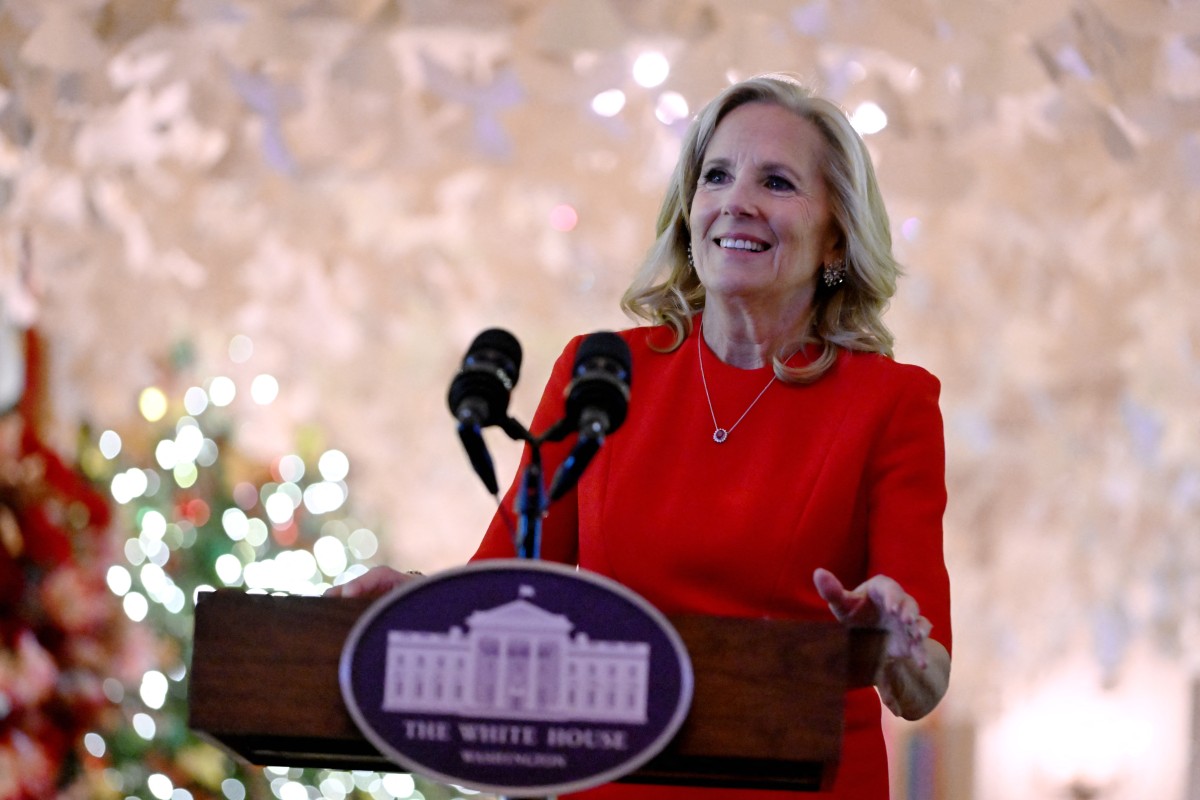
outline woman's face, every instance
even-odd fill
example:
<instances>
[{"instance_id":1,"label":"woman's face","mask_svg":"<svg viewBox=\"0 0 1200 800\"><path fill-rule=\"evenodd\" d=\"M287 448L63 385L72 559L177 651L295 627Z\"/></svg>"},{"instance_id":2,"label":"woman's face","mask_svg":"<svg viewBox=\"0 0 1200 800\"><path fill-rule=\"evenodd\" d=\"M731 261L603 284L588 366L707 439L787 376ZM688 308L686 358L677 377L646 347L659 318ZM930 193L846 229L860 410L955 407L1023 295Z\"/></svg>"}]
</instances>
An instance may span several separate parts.
<instances>
[{"instance_id":1,"label":"woman's face","mask_svg":"<svg viewBox=\"0 0 1200 800\"><path fill-rule=\"evenodd\" d=\"M698 275L709 297L768 301L771 306L806 310L812 299L819 267L841 255L839 243L820 166L825 143L814 124L784 108L757 101L737 107L721 120L705 152L689 220L693 258Z\"/></svg>"}]
</instances>

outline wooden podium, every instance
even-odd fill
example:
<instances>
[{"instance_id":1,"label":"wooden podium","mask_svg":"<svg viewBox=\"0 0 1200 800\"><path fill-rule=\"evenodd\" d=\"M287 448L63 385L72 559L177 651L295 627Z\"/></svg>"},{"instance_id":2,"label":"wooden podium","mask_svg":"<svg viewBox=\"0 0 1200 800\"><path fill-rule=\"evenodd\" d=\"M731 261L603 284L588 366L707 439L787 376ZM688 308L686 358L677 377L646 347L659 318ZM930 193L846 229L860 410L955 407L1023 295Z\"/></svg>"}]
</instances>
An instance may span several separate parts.
<instances>
[{"instance_id":1,"label":"wooden podium","mask_svg":"<svg viewBox=\"0 0 1200 800\"><path fill-rule=\"evenodd\" d=\"M628 782L815 791L832 781L840 753L845 689L870 685L882 652L882 631L847 631L836 622L799 622L694 616L670 616L692 659L695 682L691 710L679 733L659 755L622 780ZM344 706L338 680L338 663L346 637L373 600L271 596L225 589L201 595L197 602L189 695L189 726L249 762L261 765L313 766L393 772L405 770L384 758L361 734Z\"/></svg>"}]
</instances>

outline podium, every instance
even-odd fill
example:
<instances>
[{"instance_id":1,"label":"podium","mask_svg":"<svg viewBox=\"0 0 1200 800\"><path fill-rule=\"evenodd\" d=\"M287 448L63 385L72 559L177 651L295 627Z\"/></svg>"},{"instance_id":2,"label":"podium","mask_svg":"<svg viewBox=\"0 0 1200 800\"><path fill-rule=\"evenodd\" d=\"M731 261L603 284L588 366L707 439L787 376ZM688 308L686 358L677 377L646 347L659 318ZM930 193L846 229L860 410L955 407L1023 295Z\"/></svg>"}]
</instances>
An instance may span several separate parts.
<instances>
[{"instance_id":1,"label":"podium","mask_svg":"<svg viewBox=\"0 0 1200 800\"><path fill-rule=\"evenodd\" d=\"M832 782L840 754L845 690L870 685L881 655L884 636L882 631L848 631L835 621L806 622L681 615L668 615L690 654L695 680L691 709L681 729L663 751L625 778L622 782L815 791ZM249 594L234 588L202 594L197 600L189 691L189 726L197 732L252 764L405 771L380 754L359 731L344 705L338 681L339 658L348 634L374 600Z\"/></svg>"}]
</instances>

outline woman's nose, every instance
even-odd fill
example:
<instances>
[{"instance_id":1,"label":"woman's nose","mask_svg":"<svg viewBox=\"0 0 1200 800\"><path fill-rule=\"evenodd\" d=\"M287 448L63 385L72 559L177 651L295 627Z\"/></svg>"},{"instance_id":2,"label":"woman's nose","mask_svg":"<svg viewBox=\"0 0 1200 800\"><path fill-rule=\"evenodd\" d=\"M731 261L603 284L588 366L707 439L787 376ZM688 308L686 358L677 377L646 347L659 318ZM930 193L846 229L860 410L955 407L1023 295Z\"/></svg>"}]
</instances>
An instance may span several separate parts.
<instances>
[{"instance_id":1,"label":"woman's nose","mask_svg":"<svg viewBox=\"0 0 1200 800\"><path fill-rule=\"evenodd\" d=\"M726 214L733 216L750 216L757 213L757 206L753 193L753 187L742 181L738 180L731 186L725 196L725 202L722 210Z\"/></svg>"}]
</instances>

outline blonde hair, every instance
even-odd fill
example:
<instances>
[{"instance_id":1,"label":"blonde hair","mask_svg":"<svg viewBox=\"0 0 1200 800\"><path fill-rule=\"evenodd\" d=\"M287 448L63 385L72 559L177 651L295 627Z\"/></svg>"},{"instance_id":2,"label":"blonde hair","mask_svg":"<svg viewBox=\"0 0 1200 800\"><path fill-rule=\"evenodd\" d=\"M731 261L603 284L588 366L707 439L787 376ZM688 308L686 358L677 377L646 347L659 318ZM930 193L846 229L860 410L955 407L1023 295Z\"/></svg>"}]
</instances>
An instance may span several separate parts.
<instances>
[{"instance_id":1,"label":"blonde hair","mask_svg":"<svg viewBox=\"0 0 1200 800\"><path fill-rule=\"evenodd\" d=\"M705 290L687 256L690 237L688 222L704 154L720 121L735 108L753 102L776 104L815 124L826 145L821 169L829 191L832 218L843 243L847 277L840 287L828 290L819 279L809 329L801 343L821 345L818 356L804 367L788 367L782 362L787 353L774 355L774 370L781 380L797 383L814 382L835 363L838 348L892 355L893 336L881 320L902 269L892 254L890 226L867 148L840 107L818 96L790 75L776 73L757 76L727 87L700 112L689 128L658 215L655 241L620 304L631 317L671 327L675 339L663 351L675 351L691 333L693 315L705 306Z\"/></svg>"}]
</instances>

